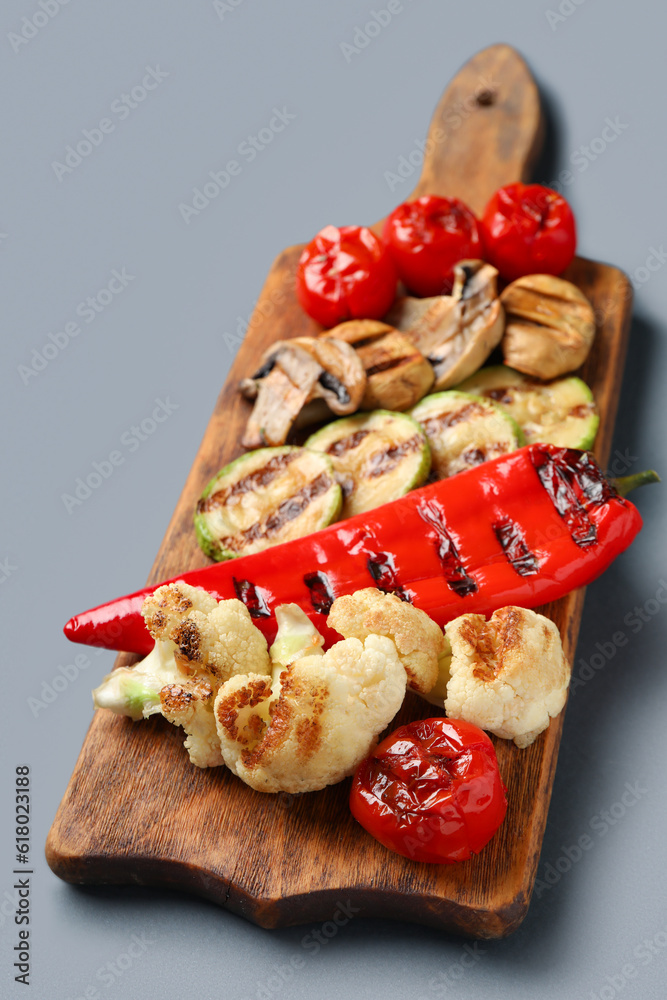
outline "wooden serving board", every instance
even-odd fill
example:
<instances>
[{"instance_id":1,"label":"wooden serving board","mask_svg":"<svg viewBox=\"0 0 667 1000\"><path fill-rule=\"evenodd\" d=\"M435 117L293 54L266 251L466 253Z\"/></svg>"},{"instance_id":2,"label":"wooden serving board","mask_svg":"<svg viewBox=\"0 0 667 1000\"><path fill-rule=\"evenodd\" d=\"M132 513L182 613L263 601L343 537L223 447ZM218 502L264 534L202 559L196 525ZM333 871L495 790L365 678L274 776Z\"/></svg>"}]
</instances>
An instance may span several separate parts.
<instances>
[{"instance_id":1,"label":"wooden serving board","mask_svg":"<svg viewBox=\"0 0 667 1000\"><path fill-rule=\"evenodd\" d=\"M528 750L520 750L507 741L495 740L501 773L508 787L509 807L505 823L479 857L460 865L440 866L415 863L387 851L354 822L347 805L349 782L301 796L261 794L250 789L223 767L202 771L192 766L182 747L183 732L158 718L138 724L100 710L95 716L48 838L47 861L58 876L73 883L129 883L181 888L205 896L267 928L332 918L339 902L350 901L362 915L392 917L433 925L482 938L502 937L514 931L527 912L546 821L563 721L563 712ZM450 84L434 114L421 177L413 196L429 193L458 196L479 212L497 187L528 176L542 143L543 123L536 85L521 57L506 45L495 45L471 58ZM151 573L150 585L204 563L191 524L196 498L213 474L241 452L239 442L250 408L237 391L238 381L256 368L257 358L274 339L313 334L317 329L298 306L292 289L300 247L290 247L276 259L262 292L246 336L220 396ZM602 416L595 454L604 467L609 455L628 336L632 286L617 268L577 258L566 275L591 299L599 324L594 347L580 374L592 387ZM573 659L585 592L578 591L542 610L559 625L567 657ZM433 708L410 694L395 724L435 714ZM135 661L121 654L119 665Z\"/></svg>"}]
</instances>

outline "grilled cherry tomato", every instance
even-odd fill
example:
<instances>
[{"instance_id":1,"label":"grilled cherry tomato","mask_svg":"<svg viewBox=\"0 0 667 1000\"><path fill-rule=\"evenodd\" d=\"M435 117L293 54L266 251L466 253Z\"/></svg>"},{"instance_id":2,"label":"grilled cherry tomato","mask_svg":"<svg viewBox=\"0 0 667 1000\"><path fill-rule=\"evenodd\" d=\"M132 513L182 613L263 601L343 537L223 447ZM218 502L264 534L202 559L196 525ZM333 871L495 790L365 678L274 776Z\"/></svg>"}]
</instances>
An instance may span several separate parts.
<instances>
[{"instance_id":1,"label":"grilled cherry tomato","mask_svg":"<svg viewBox=\"0 0 667 1000\"><path fill-rule=\"evenodd\" d=\"M383 240L389 249L401 279L410 291L423 297L450 293L453 281L453 266L462 259L481 257L481 241L476 218L470 209L458 199L435 196L424 196L414 201L401 204L387 218L383 232Z\"/></svg>"},{"instance_id":2,"label":"grilled cherry tomato","mask_svg":"<svg viewBox=\"0 0 667 1000\"><path fill-rule=\"evenodd\" d=\"M395 297L397 280L396 272L389 253L369 228L352 226L339 227L327 226L318 233L302 252L297 269L296 291L300 304L311 317L326 327L332 327L343 321L358 318L380 319L389 309Z\"/></svg>"},{"instance_id":3,"label":"grilled cherry tomato","mask_svg":"<svg viewBox=\"0 0 667 1000\"><path fill-rule=\"evenodd\" d=\"M499 189L492 197L486 207L481 222L481 230L485 259L498 269L502 277L510 281L530 273L560 274L572 260L576 246L576 229L574 216L568 202L557 192L537 184L525 184L517 182Z\"/></svg>"},{"instance_id":4,"label":"grilled cherry tomato","mask_svg":"<svg viewBox=\"0 0 667 1000\"><path fill-rule=\"evenodd\" d=\"M362 826L386 847L413 860L434 863L450 863L467 860L485 846L503 821L506 811L505 788L500 776L493 743L482 730L468 722L439 717L409 723L388 736L358 768L353 781L350 799L350 810Z\"/></svg>"}]
</instances>

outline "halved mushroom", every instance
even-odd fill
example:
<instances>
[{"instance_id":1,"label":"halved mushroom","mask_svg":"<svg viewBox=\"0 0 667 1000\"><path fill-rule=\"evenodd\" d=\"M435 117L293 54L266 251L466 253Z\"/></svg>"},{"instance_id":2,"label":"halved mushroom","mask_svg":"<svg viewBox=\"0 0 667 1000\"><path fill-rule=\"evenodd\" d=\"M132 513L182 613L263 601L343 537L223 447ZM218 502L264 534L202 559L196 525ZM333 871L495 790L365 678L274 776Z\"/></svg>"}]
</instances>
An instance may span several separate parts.
<instances>
[{"instance_id":1,"label":"halved mushroom","mask_svg":"<svg viewBox=\"0 0 667 1000\"><path fill-rule=\"evenodd\" d=\"M408 336L385 323L374 320L352 320L341 324L327 332L332 336L353 345L363 364L367 379L366 389L361 403L362 410L387 409L393 411L405 411L421 399L433 385L434 375L432 366L415 346Z\"/></svg>"},{"instance_id":2,"label":"halved mushroom","mask_svg":"<svg viewBox=\"0 0 667 1000\"><path fill-rule=\"evenodd\" d=\"M435 374L434 389L445 389L455 385L478 369L501 340L504 328L504 312L497 295L497 270L482 260L461 261L454 269L455 278L452 294L421 299L406 297L398 299L384 320L406 334L433 366Z\"/></svg>"},{"instance_id":3,"label":"halved mushroom","mask_svg":"<svg viewBox=\"0 0 667 1000\"><path fill-rule=\"evenodd\" d=\"M366 378L361 360L350 345L331 337L326 336L318 338L305 337L276 342L264 354L259 368L251 378L241 380L240 389L245 398L256 400L242 442L244 447L250 449L284 444L291 429L299 417L300 423L314 422L332 415L343 416L357 411L365 390Z\"/></svg>"}]
</instances>

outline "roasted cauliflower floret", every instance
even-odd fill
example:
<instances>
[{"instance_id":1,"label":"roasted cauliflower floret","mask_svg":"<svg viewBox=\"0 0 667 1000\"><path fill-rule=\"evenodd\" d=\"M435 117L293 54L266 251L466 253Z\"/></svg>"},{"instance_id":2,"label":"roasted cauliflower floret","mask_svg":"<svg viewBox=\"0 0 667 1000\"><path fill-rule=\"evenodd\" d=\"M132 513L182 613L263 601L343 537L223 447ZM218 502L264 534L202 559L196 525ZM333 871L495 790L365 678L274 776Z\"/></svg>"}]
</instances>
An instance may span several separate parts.
<instances>
[{"instance_id":1,"label":"roasted cauliflower floret","mask_svg":"<svg viewBox=\"0 0 667 1000\"><path fill-rule=\"evenodd\" d=\"M435 684L438 676L438 660L445 650L445 640L440 628L426 613L403 601L393 594L386 594L374 588L366 588L349 595L340 597L333 602L327 623L336 631L346 638L364 639L371 634L386 636L393 640L408 677L409 686L420 694L427 694Z\"/></svg>"},{"instance_id":2,"label":"roasted cauliflower floret","mask_svg":"<svg viewBox=\"0 0 667 1000\"><path fill-rule=\"evenodd\" d=\"M187 676L175 661L173 643L157 641L151 654L135 666L117 668L110 673L93 693L94 705L137 720L161 713L169 722L183 727L187 735L185 745L192 763L200 767L220 766L222 762L213 709L213 705L218 686L201 677Z\"/></svg>"},{"instance_id":3,"label":"roasted cauliflower floret","mask_svg":"<svg viewBox=\"0 0 667 1000\"><path fill-rule=\"evenodd\" d=\"M156 640L167 640L174 643L176 660L186 671L198 673L205 671L219 684L238 673L269 674L271 669L266 640L254 624L246 607L241 601L234 599L218 602L204 590L180 582L160 587L144 601L142 612L148 630Z\"/></svg>"},{"instance_id":4,"label":"roasted cauliflower floret","mask_svg":"<svg viewBox=\"0 0 667 1000\"><path fill-rule=\"evenodd\" d=\"M353 637L337 643L322 655L309 655L295 661L279 673L274 681L257 674L233 677L221 686L215 702L215 714L222 755L227 766L247 784L259 791L297 793L316 790L339 781L351 773L376 743L378 734L387 726L403 702L408 679L393 642L385 636L370 635L363 642Z\"/></svg>"},{"instance_id":5,"label":"roasted cauliflower floret","mask_svg":"<svg viewBox=\"0 0 667 1000\"><path fill-rule=\"evenodd\" d=\"M187 735L184 745L193 764L201 768L214 767L223 764L214 716L214 689L207 680L193 679L166 685L161 689L160 696L162 715L171 723L182 727Z\"/></svg>"},{"instance_id":6,"label":"roasted cauliflower floret","mask_svg":"<svg viewBox=\"0 0 667 1000\"><path fill-rule=\"evenodd\" d=\"M482 615L466 614L447 624L444 630L451 650L445 709L448 716L466 720L505 739L512 739L521 749L529 746L548 725L551 717L557 716L565 704L571 669L563 653L559 631L552 621L531 610L510 606L496 611L487 622Z\"/></svg>"}]
</instances>

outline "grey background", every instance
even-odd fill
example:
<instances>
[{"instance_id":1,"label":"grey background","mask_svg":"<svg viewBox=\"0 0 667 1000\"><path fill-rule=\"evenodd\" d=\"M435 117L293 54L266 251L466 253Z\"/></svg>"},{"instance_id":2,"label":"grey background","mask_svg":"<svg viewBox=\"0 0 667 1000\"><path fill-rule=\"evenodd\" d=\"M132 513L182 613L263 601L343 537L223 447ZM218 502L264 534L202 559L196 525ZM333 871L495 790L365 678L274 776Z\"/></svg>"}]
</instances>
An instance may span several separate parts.
<instances>
[{"instance_id":1,"label":"grey background","mask_svg":"<svg viewBox=\"0 0 667 1000\"><path fill-rule=\"evenodd\" d=\"M272 258L285 245L310 238L324 223L373 222L405 197L412 182L391 192L384 176L425 134L434 104L458 66L486 44L508 40L526 56L542 88L550 116L550 145L536 178L548 182L569 166L575 177L565 190L579 221L580 254L612 262L635 276L635 317L615 446L630 470L653 466L665 472L667 267L637 271L666 237L664 15L652 1L566 0L550 25L547 2L445 4L411 0L363 50L346 58L341 48L383 3L236 0L218 13L210 0L189 3L70 1L15 52L8 37L39 9L36 0L5 0L0 15L2 158L0 241L3 308L1 422L4 451L0 552L4 649L0 848L0 903L12 886L13 767L26 761L33 768L33 997L74 1000L96 986L101 997L460 997L657 998L667 994L666 853L664 607L654 598L667 574L663 492L655 486L637 498L647 525L641 537L588 592L574 675L621 628L630 638L571 698L539 872L542 884L518 933L469 953L461 940L407 924L354 919L317 951L301 941L318 926L266 932L198 898L144 890L77 890L57 880L42 861L43 844L91 718L90 690L111 666L112 654L101 654L43 710L32 702L79 650L66 643L60 627L71 614L138 587L145 579L231 360L235 331L249 316ZM248 136L267 125L277 105L296 117L188 226L178 211ZM20 369L76 316L77 304L105 287L114 268L134 276L124 290L51 361L26 383ZM116 128L70 173L58 179L52 165L106 116ZM68 512L62 497L115 449L125 459L91 496ZM23 995L11 968L15 930L9 905L0 912L2 996ZM149 65L169 75L121 122L111 103L140 83ZM616 140L582 171L570 157L601 134L608 116L622 125ZM132 451L124 432L150 415L160 397L178 408ZM96 979L97 970L126 954L134 935L145 936L145 950L125 972ZM567 850L586 833L593 844L567 871ZM641 627L622 620L649 601ZM625 785L638 783L638 800L624 807Z\"/></svg>"}]
</instances>

